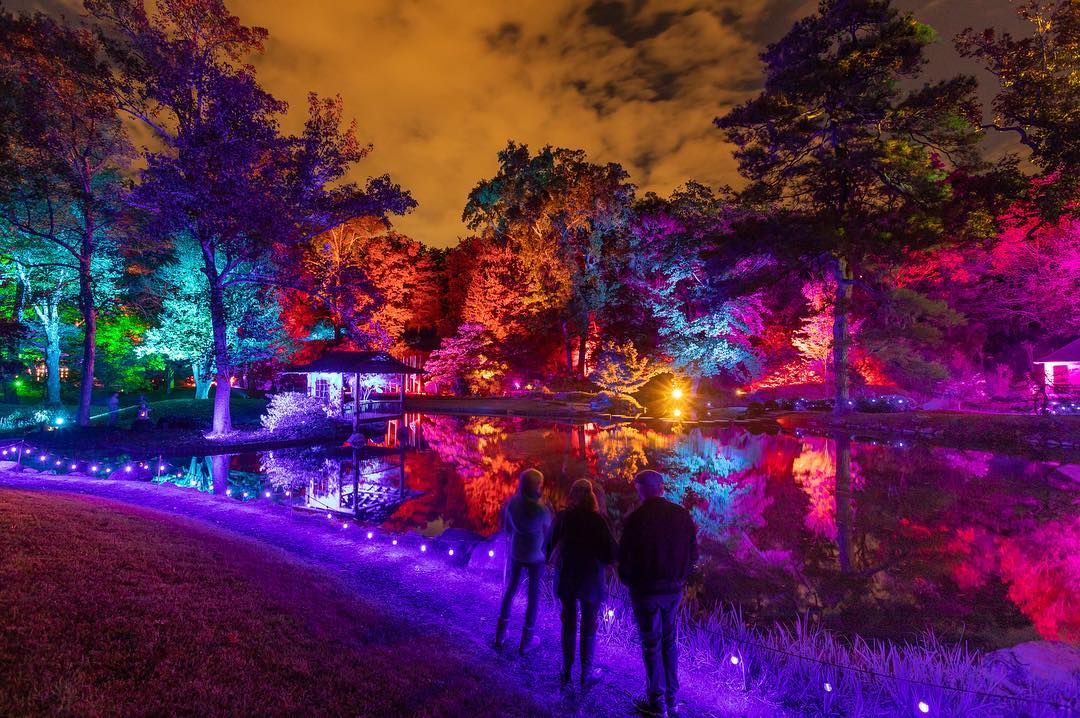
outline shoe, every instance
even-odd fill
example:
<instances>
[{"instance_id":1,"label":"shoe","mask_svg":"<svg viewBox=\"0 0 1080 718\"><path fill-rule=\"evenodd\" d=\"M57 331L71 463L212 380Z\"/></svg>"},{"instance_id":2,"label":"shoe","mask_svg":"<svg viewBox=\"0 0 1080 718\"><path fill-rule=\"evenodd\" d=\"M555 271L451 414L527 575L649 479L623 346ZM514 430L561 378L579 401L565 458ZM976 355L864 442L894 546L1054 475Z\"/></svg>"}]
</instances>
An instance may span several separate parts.
<instances>
[{"instance_id":1,"label":"shoe","mask_svg":"<svg viewBox=\"0 0 1080 718\"><path fill-rule=\"evenodd\" d=\"M642 697L634 700L633 704L634 708L639 715L646 716L650 718L668 718L668 712L664 703L661 699L657 698Z\"/></svg>"},{"instance_id":2,"label":"shoe","mask_svg":"<svg viewBox=\"0 0 1080 718\"><path fill-rule=\"evenodd\" d=\"M533 636L527 637L523 636L520 646L520 654L524 656L533 652L540 647L541 641L538 636Z\"/></svg>"},{"instance_id":3,"label":"shoe","mask_svg":"<svg viewBox=\"0 0 1080 718\"><path fill-rule=\"evenodd\" d=\"M583 689L589 689L601 682L604 674L603 670L598 668L590 668L586 669L583 669L581 677L581 685Z\"/></svg>"},{"instance_id":4,"label":"shoe","mask_svg":"<svg viewBox=\"0 0 1080 718\"><path fill-rule=\"evenodd\" d=\"M666 700L666 705L669 718L676 718L679 714L679 704L678 699L672 698Z\"/></svg>"}]
</instances>

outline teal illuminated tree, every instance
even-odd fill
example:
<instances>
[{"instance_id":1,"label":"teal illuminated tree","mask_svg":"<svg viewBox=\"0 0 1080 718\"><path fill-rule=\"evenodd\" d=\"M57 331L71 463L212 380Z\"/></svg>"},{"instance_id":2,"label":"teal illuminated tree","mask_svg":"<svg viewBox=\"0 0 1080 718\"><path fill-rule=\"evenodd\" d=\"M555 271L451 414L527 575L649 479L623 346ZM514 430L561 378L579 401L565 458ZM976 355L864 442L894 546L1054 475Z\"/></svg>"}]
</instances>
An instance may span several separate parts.
<instances>
[{"instance_id":1,"label":"teal illuminated tree","mask_svg":"<svg viewBox=\"0 0 1080 718\"><path fill-rule=\"evenodd\" d=\"M11 172L0 172L0 220L20 236L24 250L49 253L53 270L74 277L83 339L78 424L88 425L94 377L98 308L112 296L119 263L116 253L126 230L125 182L121 173L134 153L115 109L112 69L103 61L101 45L89 29L67 27L40 14L15 18L0 11L0 66L4 67L0 87L12 104L13 125L5 143L14 160ZM44 294L47 312L35 311L50 331L46 364L55 370L57 352L54 310L59 296L52 290ZM59 401L58 377L50 373L48 394L51 401Z\"/></svg>"},{"instance_id":2,"label":"teal illuminated tree","mask_svg":"<svg viewBox=\"0 0 1080 718\"><path fill-rule=\"evenodd\" d=\"M973 78L961 77L908 90L924 69L926 47L936 39L933 31L910 15L897 12L887 0L822 0L817 13L798 22L787 35L764 52L765 90L715 121L737 148L740 171L750 182L741 195L746 202L769 207L775 214L771 246L802 264L831 266L835 279L833 363L837 412L848 410L850 323L855 283L868 284L878 266L901 258L914 249L943 243L959 229L948 226L946 208L953 196L949 167L977 165L973 147L979 136L979 113Z\"/></svg>"}]
</instances>

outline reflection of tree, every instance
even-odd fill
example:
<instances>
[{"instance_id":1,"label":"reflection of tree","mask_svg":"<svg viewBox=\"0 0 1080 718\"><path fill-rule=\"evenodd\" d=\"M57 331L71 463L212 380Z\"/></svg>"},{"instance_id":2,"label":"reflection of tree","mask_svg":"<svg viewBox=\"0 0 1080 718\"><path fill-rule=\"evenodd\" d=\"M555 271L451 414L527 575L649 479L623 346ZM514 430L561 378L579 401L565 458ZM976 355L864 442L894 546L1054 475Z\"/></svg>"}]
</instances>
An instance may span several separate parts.
<instances>
[{"instance_id":1,"label":"reflection of tree","mask_svg":"<svg viewBox=\"0 0 1080 718\"><path fill-rule=\"evenodd\" d=\"M1002 576L1009 584L1008 595L1033 622L1040 635L1049 640L1059 640L1076 643L1080 640L1080 550L1080 514L1044 523L1027 534L1002 538L1000 543Z\"/></svg>"},{"instance_id":2,"label":"reflection of tree","mask_svg":"<svg viewBox=\"0 0 1080 718\"><path fill-rule=\"evenodd\" d=\"M649 462L646 451L666 449L673 443L671 437L651 430L628 425L619 425L595 432L589 447L592 453L594 476L599 481L629 483L637 472L647 467Z\"/></svg>"},{"instance_id":3,"label":"reflection of tree","mask_svg":"<svg viewBox=\"0 0 1080 718\"><path fill-rule=\"evenodd\" d=\"M662 460L662 466L668 478L666 487L669 500L687 505L701 532L718 540L725 541L732 539L735 535L763 525L763 513L769 502L766 492L766 481L762 473L749 471L762 462L764 437L741 432L737 435L721 439L705 437L696 429L676 439L669 455Z\"/></svg>"},{"instance_id":4,"label":"reflection of tree","mask_svg":"<svg viewBox=\"0 0 1080 718\"><path fill-rule=\"evenodd\" d=\"M333 476L336 483L340 467L328 458L323 450L316 448L288 449L265 452L260 455L260 462L268 483L275 488L285 490L294 490L311 485L316 487L326 483L329 477Z\"/></svg>"},{"instance_id":5,"label":"reflection of tree","mask_svg":"<svg viewBox=\"0 0 1080 718\"><path fill-rule=\"evenodd\" d=\"M506 421L489 417L458 417L433 415L425 417L423 429L426 442L442 461L452 466L461 480L466 500L468 518L472 525L485 532L493 530L499 525L499 514L504 503L516 491L516 476L523 466L522 460L507 458L503 448L511 429Z\"/></svg>"},{"instance_id":6,"label":"reflection of tree","mask_svg":"<svg viewBox=\"0 0 1080 718\"><path fill-rule=\"evenodd\" d=\"M836 509L837 505L836 477L837 467L835 443L827 439L816 437L807 437L802 440L802 450L792 463L792 475L795 481L807 495L809 504L805 520L806 527L814 533L834 541L837 539ZM857 465L851 465L850 490L862 488L864 481Z\"/></svg>"}]
</instances>

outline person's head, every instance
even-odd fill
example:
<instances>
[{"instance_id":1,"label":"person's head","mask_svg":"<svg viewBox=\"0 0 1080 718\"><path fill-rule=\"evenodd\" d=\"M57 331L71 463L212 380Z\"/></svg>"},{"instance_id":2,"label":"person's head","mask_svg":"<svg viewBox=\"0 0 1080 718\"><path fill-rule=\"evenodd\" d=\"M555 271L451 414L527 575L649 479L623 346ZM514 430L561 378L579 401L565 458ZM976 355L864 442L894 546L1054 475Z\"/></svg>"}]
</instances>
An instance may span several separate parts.
<instances>
[{"instance_id":1,"label":"person's head","mask_svg":"<svg viewBox=\"0 0 1080 718\"><path fill-rule=\"evenodd\" d=\"M594 512L598 511L599 505L592 483L587 479L582 478L575 481L571 488L568 501L568 508L573 509L581 507L589 511Z\"/></svg>"},{"instance_id":2,"label":"person's head","mask_svg":"<svg viewBox=\"0 0 1080 718\"><path fill-rule=\"evenodd\" d=\"M530 468L521 473L519 479L519 489L522 494L532 498L537 499L541 496L544 479L542 472L534 468Z\"/></svg>"},{"instance_id":3,"label":"person's head","mask_svg":"<svg viewBox=\"0 0 1080 718\"><path fill-rule=\"evenodd\" d=\"M655 470L643 470L636 475L634 479L635 486L639 495L642 500L662 496L664 492L664 476Z\"/></svg>"}]
</instances>

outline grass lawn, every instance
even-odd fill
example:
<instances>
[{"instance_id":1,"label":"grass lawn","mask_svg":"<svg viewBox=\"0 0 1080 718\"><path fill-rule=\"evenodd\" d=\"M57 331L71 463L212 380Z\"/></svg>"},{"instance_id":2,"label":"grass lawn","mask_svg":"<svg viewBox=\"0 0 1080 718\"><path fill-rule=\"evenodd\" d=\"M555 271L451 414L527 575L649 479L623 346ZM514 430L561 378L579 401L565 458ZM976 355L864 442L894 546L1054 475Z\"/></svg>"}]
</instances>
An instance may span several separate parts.
<instances>
[{"instance_id":1,"label":"grass lawn","mask_svg":"<svg viewBox=\"0 0 1080 718\"><path fill-rule=\"evenodd\" d=\"M0 498L0 715L110 715L275 716L279 715L422 716L541 715L526 693L492 682L482 668L457 657L452 647L411 627L406 616L389 616L345 594L333 580L270 549L223 535L183 519L87 497L40 494L4 488Z\"/></svg>"},{"instance_id":2,"label":"grass lawn","mask_svg":"<svg viewBox=\"0 0 1080 718\"><path fill-rule=\"evenodd\" d=\"M213 399L198 400L193 398L179 398L150 402L151 419L155 421L161 418L178 416L191 417L209 426L213 415ZM267 401L262 398L246 398L233 395L230 403L233 425L237 428L258 428L260 416L265 412ZM135 417L136 405L122 407L120 414L121 421L129 421ZM93 423L97 425L106 425L108 421L107 411L103 409L99 412L95 406L96 418Z\"/></svg>"}]
</instances>

